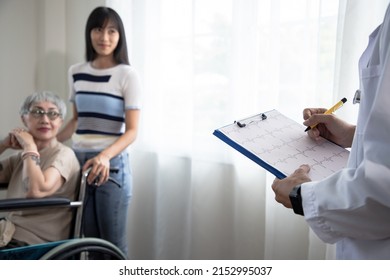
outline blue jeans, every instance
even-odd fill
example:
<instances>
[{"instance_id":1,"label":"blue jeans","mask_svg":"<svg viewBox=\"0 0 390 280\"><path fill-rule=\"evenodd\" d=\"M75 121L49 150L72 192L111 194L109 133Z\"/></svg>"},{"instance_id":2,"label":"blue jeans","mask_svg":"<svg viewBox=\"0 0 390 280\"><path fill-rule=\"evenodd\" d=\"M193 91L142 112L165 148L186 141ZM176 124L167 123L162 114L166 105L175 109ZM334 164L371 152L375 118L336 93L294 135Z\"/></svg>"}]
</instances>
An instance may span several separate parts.
<instances>
[{"instance_id":1,"label":"blue jeans","mask_svg":"<svg viewBox=\"0 0 390 280\"><path fill-rule=\"evenodd\" d=\"M122 153L110 160L110 180L101 186L87 185L84 208L83 227L84 236L101 238L110 242L117 246L126 256L128 255L127 234L127 214L131 196L132 186L132 176L130 168L129 157L128 153ZM89 159L97 155L99 152L75 152L81 166Z\"/></svg>"}]
</instances>

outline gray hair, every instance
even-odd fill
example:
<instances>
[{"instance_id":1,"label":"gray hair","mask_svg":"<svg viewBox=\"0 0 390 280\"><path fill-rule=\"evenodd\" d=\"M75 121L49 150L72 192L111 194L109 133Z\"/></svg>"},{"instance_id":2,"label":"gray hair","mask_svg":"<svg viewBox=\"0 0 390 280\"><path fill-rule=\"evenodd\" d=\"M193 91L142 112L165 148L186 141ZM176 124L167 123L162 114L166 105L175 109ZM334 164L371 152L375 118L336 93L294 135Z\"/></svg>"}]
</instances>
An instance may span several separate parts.
<instances>
[{"instance_id":1,"label":"gray hair","mask_svg":"<svg viewBox=\"0 0 390 280\"><path fill-rule=\"evenodd\" d=\"M30 108L35 104L39 102L49 102L53 104L58 108L60 115L61 119L65 119L66 113L66 106L63 100L57 95L51 92L47 91L40 91L42 92L37 92L27 97L24 101L21 107L19 112L21 116L22 116L29 113Z\"/></svg>"}]
</instances>

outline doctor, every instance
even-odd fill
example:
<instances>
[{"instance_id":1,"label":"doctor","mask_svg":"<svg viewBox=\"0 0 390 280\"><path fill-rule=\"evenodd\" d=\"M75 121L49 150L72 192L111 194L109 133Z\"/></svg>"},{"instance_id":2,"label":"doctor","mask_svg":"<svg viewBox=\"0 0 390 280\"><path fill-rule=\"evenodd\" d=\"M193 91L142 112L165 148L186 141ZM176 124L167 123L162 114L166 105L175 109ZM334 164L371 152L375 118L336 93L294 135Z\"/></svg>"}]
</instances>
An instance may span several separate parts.
<instances>
[{"instance_id":1,"label":"doctor","mask_svg":"<svg viewBox=\"0 0 390 280\"><path fill-rule=\"evenodd\" d=\"M390 53L389 49L390 35L390 11L388 6L383 23L370 35L369 43L359 62L360 84L360 105L357 126L351 125L337 118L333 115L323 115L325 109L305 109L303 113L306 126L318 124L316 128L309 130L308 135L314 139L322 136L344 147L351 147L351 152L347 168L330 176L322 181L311 182L309 177L310 167L306 165L299 167L293 174L282 180L275 179L272 185L276 200L288 208L293 208L295 213L303 215L312 230L326 243L336 243L336 259L390 259Z\"/></svg>"}]
</instances>

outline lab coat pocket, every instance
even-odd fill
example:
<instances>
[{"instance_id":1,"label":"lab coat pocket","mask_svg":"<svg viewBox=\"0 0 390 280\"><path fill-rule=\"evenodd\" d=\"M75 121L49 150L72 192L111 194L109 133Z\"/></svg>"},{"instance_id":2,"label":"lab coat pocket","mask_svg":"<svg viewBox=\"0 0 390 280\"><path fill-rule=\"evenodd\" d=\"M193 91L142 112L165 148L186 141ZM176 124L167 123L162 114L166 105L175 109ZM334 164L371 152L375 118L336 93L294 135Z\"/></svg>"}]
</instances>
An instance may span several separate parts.
<instances>
[{"instance_id":1,"label":"lab coat pocket","mask_svg":"<svg viewBox=\"0 0 390 280\"><path fill-rule=\"evenodd\" d=\"M361 72L361 78L364 79L371 79L380 75L382 68L382 66L380 65L375 65L365 68L363 68Z\"/></svg>"}]
</instances>

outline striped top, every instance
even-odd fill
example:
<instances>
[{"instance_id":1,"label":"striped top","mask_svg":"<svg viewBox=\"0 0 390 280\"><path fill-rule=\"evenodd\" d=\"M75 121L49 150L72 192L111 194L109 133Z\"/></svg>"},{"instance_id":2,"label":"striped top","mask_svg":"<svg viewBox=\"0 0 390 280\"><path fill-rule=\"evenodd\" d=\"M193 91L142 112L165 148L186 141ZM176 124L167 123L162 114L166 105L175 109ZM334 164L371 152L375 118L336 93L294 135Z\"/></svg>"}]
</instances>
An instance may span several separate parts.
<instances>
[{"instance_id":1,"label":"striped top","mask_svg":"<svg viewBox=\"0 0 390 280\"><path fill-rule=\"evenodd\" d=\"M135 69L131 66L122 64L108 69L94 69L89 62L84 62L70 67L69 71L70 101L75 103L78 115L78 125L75 133L72 138L73 148L78 151L98 151L104 149L115 141L125 130L125 110L136 110L140 109L140 83L138 75Z\"/></svg>"}]
</instances>

